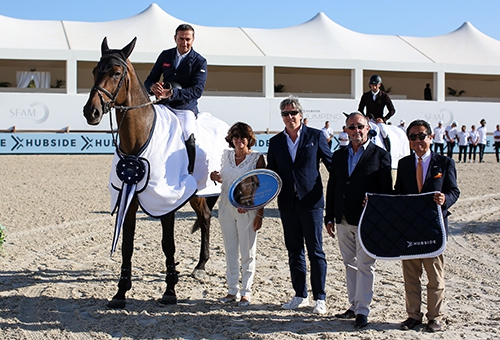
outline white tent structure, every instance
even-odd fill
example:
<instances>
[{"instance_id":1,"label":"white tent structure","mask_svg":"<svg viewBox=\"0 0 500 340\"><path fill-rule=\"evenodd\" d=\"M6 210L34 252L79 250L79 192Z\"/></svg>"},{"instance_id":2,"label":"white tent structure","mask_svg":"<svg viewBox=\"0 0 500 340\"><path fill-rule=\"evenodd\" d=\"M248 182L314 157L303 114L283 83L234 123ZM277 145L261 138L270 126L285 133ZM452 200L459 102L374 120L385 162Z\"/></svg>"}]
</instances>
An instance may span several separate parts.
<instances>
[{"instance_id":1,"label":"white tent structure","mask_svg":"<svg viewBox=\"0 0 500 340\"><path fill-rule=\"evenodd\" d=\"M301 98L310 125L321 127L327 119L335 130L339 130L343 123L342 111L354 111L371 75L380 74L385 88L389 88L397 111L394 120L424 118L433 124L440 120L447 122L456 120L467 125L478 124L480 118L500 121L500 42L480 32L468 22L449 34L425 38L360 34L339 25L320 12L314 18L300 25L278 29L209 27L191 24L196 30L194 48L208 59L208 79L204 95L200 101L200 110L208 111L229 123L239 120L248 122L257 130L277 131L283 127L278 111L279 101L290 92ZM0 130L34 131L73 130L108 130L108 125L88 126L80 113L93 82L91 71L100 57L100 44L105 36L111 48L122 48L134 38L138 38L135 50L130 57L141 79L145 79L161 50L174 46L173 36L176 27L184 21L171 16L153 3L144 11L130 18L107 22L82 22L23 20L0 16L0 83L11 87L0 87ZM423 92L426 82L432 85L434 101L423 101ZM448 96L449 88L465 93L460 97ZM26 88L26 77L31 77L30 87ZM22 77L23 88L15 87Z\"/></svg>"}]
</instances>

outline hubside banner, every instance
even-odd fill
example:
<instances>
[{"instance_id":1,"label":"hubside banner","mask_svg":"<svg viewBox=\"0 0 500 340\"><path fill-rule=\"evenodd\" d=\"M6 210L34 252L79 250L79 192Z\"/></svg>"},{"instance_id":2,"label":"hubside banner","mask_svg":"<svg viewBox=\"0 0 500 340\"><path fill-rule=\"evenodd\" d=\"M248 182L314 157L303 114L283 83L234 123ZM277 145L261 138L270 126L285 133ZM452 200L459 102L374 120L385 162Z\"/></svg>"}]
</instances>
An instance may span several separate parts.
<instances>
[{"instance_id":1,"label":"hubside banner","mask_svg":"<svg viewBox=\"0 0 500 340\"><path fill-rule=\"evenodd\" d=\"M115 149L111 133L10 133L0 133L0 154L110 154L114 153ZM256 134L256 144L252 149L259 152L267 153L269 141L273 134ZM485 153L494 153L494 145L493 136L489 135L487 138ZM336 135L333 140L332 152L339 148L339 142ZM458 146L455 146L454 154L458 153Z\"/></svg>"},{"instance_id":2,"label":"hubside banner","mask_svg":"<svg viewBox=\"0 0 500 340\"><path fill-rule=\"evenodd\" d=\"M111 133L23 133L9 134L0 134L0 154L104 154L113 153L115 149Z\"/></svg>"},{"instance_id":3,"label":"hubside banner","mask_svg":"<svg viewBox=\"0 0 500 340\"><path fill-rule=\"evenodd\" d=\"M112 133L11 133L0 133L0 154L113 154L115 150ZM269 140L273 135L268 134L256 134L257 142L253 149L257 151L265 153L267 152Z\"/></svg>"}]
</instances>

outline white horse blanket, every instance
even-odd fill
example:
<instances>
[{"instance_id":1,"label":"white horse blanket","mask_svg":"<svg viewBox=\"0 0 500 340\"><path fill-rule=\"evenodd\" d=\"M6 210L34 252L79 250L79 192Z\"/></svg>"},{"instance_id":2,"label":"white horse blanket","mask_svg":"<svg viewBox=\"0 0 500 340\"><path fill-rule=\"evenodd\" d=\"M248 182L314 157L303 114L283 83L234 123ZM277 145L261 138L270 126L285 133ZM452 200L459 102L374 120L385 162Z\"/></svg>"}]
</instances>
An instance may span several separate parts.
<instances>
[{"instance_id":1,"label":"white horse blanket","mask_svg":"<svg viewBox=\"0 0 500 340\"><path fill-rule=\"evenodd\" d=\"M370 121L369 123L371 128L377 132L376 136L372 138L372 142L373 142L378 146L386 150L383 138L389 138L391 146L389 151L391 156L391 165L392 169L397 169L398 163L400 159L410 154L410 149L408 139L404 131L399 127L382 123L377 123Z\"/></svg>"},{"instance_id":2,"label":"white horse blanket","mask_svg":"<svg viewBox=\"0 0 500 340\"><path fill-rule=\"evenodd\" d=\"M196 193L200 197L220 195L220 186L216 186L209 178L209 172L220 169L223 149L228 148L224 139L230 126L205 111L198 114L195 136L197 149L194 172L192 176L187 172L188 160L187 154L180 124L174 113L164 105L154 105L156 116L150 138L138 156L143 161L146 171L144 178L136 185L135 190L140 206L144 212L153 217L160 217L178 209ZM120 196L124 186L116 172L116 165L120 159L119 155L115 152L111 169L108 189L111 196L111 212L115 213L120 203Z\"/></svg>"},{"instance_id":3,"label":"white horse blanket","mask_svg":"<svg viewBox=\"0 0 500 340\"><path fill-rule=\"evenodd\" d=\"M163 105L154 105L155 113L155 120L149 138L147 142L134 160L134 165L125 168L118 166L124 156L115 152L110 173L109 188L111 199L111 213L117 212L115 227L111 250L111 255L115 252L124 219L134 195L136 195L141 209L150 216L159 218L182 207L195 193L206 196L220 195L220 186L215 186L213 182L209 180L209 172L220 169L223 150L226 146L225 137L229 128L227 124L208 113L200 113L197 118L195 134L197 148L194 173L190 175L187 170L188 158L181 126L175 114L167 107ZM135 182L127 180L142 172L134 169L144 169L144 176L139 181L140 175ZM118 171L124 180L119 179Z\"/></svg>"}]
</instances>

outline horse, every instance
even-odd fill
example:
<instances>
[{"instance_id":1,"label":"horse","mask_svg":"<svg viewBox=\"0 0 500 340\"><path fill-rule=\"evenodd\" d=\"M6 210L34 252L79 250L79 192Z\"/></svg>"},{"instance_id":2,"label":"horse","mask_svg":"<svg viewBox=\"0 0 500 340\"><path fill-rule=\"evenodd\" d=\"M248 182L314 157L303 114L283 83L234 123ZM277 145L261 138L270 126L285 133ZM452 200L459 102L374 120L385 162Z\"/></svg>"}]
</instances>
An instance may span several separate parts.
<instances>
[{"instance_id":1,"label":"horse","mask_svg":"<svg viewBox=\"0 0 500 340\"><path fill-rule=\"evenodd\" d=\"M377 145L389 152L391 156L391 169L397 169L398 163L400 159L410 154L410 149L408 139L405 132L400 128L396 126L383 123L377 123L371 120L369 121L372 131L375 131L372 141Z\"/></svg>"},{"instance_id":2,"label":"horse","mask_svg":"<svg viewBox=\"0 0 500 340\"><path fill-rule=\"evenodd\" d=\"M142 173L155 166L139 158L149 141L159 114L159 108L165 105L153 105L146 90L140 81L133 66L128 58L135 47L136 37L121 50L109 49L106 36L101 45L101 57L97 65L93 70L94 84L89 94L88 100L83 108L83 113L89 125L98 125L106 112L110 114L111 131L115 140L110 110L115 109L115 117L118 124L117 131L119 138L119 147L115 139L116 152L114 157L120 160L131 160L123 166L124 170L121 174L128 178L142 175L140 170L135 171L137 166L147 165L148 169L142 169ZM152 214L145 210L151 216L160 218L162 227L162 249L166 258L166 289L160 301L161 304L177 304L175 288L179 273L176 269L175 254L174 227L175 211L189 201L197 217L191 232L201 229L201 248L198 262L193 272L194 277L203 277L209 256L209 244L211 212L218 198L217 194L207 197L195 196L196 187L185 194L183 201L175 200L173 206L167 214L158 213ZM132 287L131 275L132 257L137 213L139 206L144 210L138 193L133 191L129 197L128 207L123 215L122 257L121 272L118 284L118 291L108 304L108 308L124 308L126 304L126 294ZM176 153L180 158L170 161L169 172L179 172L185 182L196 183L187 172L187 151L179 149ZM176 130L183 144L177 118L167 110L167 115L170 119L170 124L176 124L172 130L169 141L176 140ZM227 134L226 123L212 116ZM182 181L175 184L181 192L187 190ZM115 204L122 204L127 197L121 196ZM118 242L119 230L115 225L115 238ZM135 189L141 182L131 185ZM166 168L166 163L161 163L160 167ZM173 169L184 165L184 169ZM119 170L112 171L110 177ZM214 167L220 167L220 163Z\"/></svg>"}]
</instances>

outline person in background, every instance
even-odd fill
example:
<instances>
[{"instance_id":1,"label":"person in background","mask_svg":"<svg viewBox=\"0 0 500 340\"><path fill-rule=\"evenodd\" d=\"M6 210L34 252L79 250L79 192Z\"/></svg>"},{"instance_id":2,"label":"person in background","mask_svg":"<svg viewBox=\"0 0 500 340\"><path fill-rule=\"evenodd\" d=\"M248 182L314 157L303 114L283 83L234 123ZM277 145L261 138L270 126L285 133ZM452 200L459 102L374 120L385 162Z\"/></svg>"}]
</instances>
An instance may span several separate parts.
<instances>
[{"instance_id":1,"label":"person in background","mask_svg":"<svg viewBox=\"0 0 500 340\"><path fill-rule=\"evenodd\" d=\"M368 117L371 113L373 115L374 119L377 123L385 123L394 115L396 111L389 95L385 92L381 90L382 78L378 75L372 75L369 80L370 91L364 93L361 98L358 108L359 112L363 113L366 106L366 114ZM388 111L387 115L384 117L384 108L387 107Z\"/></svg>"},{"instance_id":2,"label":"person in background","mask_svg":"<svg viewBox=\"0 0 500 340\"><path fill-rule=\"evenodd\" d=\"M403 118L400 122L400 124L398 126L399 128L406 132L405 121Z\"/></svg>"},{"instance_id":3,"label":"person in background","mask_svg":"<svg viewBox=\"0 0 500 340\"><path fill-rule=\"evenodd\" d=\"M342 149L347 147L349 143L349 137L348 135L346 126L344 126L343 125L342 130L339 134L339 148L341 148Z\"/></svg>"},{"instance_id":4,"label":"person in background","mask_svg":"<svg viewBox=\"0 0 500 340\"><path fill-rule=\"evenodd\" d=\"M487 140L487 132L486 123L485 119L481 119L480 124L482 125L476 130L478 131L479 139L478 145L479 149L479 162L484 162L484 151L486 146Z\"/></svg>"},{"instance_id":5,"label":"person in background","mask_svg":"<svg viewBox=\"0 0 500 340\"><path fill-rule=\"evenodd\" d=\"M408 125L407 134L411 148L415 153L401 159L398 164L398 170L394 193L403 195L433 192L434 202L440 206L443 215L446 232L448 234L448 223L449 209L457 200L460 194L457 184L455 162L451 159L430 151L432 127L425 120L415 120ZM403 260L402 265L405 291L407 319L399 325L401 330L410 330L421 324L423 316L421 309L422 302L421 285L423 270L426 272L428 281L427 288L427 312L426 316L428 320L425 330L429 332L442 331L443 308L445 284L444 277L444 256L442 254L435 257L420 259ZM422 170L421 177L417 178L419 162Z\"/></svg>"},{"instance_id":6,"label":"person in background","mask_svg":"<svg viewBox=\"0 0 500 340\"><path fill-rule=\"evenodd\" d=\"M427 83L425 88L424 91L424 100L432 100L432 91L430 87L430 85L431 84Z\"/></svg>"},{"instance_id":7,"label":"person in background","mask_svg":"<svg viewBox=\"0 0 500 340\"><path fill-rule=\"evenodd\" d=\"M391 193L392 189L391 160L390 154L370 141L368 136L370 129L367 117L360 112L354 112L348 115L346 121L350 142L347 148L334 151L326 193L326 211L324 220L328 234L333 238L338 234L338 241L345 268L349 308L345 312L335 315L336 318L349 319L355 319L354 327L358 329L366 327L374 288L375 260L364 251L359 242L357 228L362 212L366 193Z\"/></svg>"},{"instance_id":8,"label":"person in background","mask_svg":"<svg viewBox=\"0 0 500 340\"><path fill-rule=\"evenodd\" d=\"M289 302L283 304L282 308L291 310L309 305L307 284L306 280L307 270L304 245L306 246L310 267L310 279L313 297L315 301L313 312L320 314L326 313L326 297L325 284L327 268L326 256L323 250L322 225L324 202L322 181L319 169L320 161L329 170L331 166L331 151L323 134L320 130L308 127L301 123L303 112L302 107L297 97L291 95L280 103L281 116L285 126L284 130L270 139L267 157L268 163L268 169L275 171L282 180L282 189L278 196L278 207L283 227L285 244L288 252L289 265L292 284L295 294Z\"/></svg>"},{"instance_id":9,"label":"person in background","mask_svg":"<svg viewBox=\"0 0 500 340\"><path fill-rule=\"evenodd\" d=\"M476 151L479 139L479 136L477 131L476 130L475 125L471 125L471 130L469 133L469 163L470 163L472 159L472 154L473 156L473 161L475 164L476 160Z\"/></svg>"},{"instance_id":10,"label":"person in background","mask_svg":"<svg viewBox=\"0 0 500 340\"><path fill-rule=\"evenodd\" d=\"M466 130L466 126L462 124L461 131L457 133L457 140L459 148L459 155L458 162L462 162L462 154L463 156L463 160L464 164L466 162L467 154L467 148L469 136L469 134Z\"/></svg>"},{"instance_id":11,"label":"person in background","mask_svg":"<svg viewBox=\"0 0 500 340\"><path fill-rule=\"evenodd\" d=\"M306 118L303 119L303 124L306 125L308 125L308 119Z\"/></svg>"},{"instance_id":12,"label":"person in background","mask_svg":"<svg viewBox=\"0 0 500 340\"><path fill-rule=\"evenodd\" d=\"M451 125L451 126L446 127L445 133L447 140L447 156L450 158L454 157L453 156L453 150L456 142L457 134L458 132L456 128L458 124L456 121L453 121Z\"/></svg>"},{"instance_id":13,"label":"person in background","mask_svg":"<svg viewBox=\"0 0 500 340\"><path fill-rule=\"evenodd\" d=\"M251 299L252 285L255 273L256 259L257 232L262 226L264 208L247 211L241 208L236 208L230 203L228 195L232 183L249 171L258 168L265 168L265 163L263 155L250 149L256 142L255 134L248 124L241 122L237 122L230 128L226 137L230 149L224 150L221 162L222 166L220 172L214 170L210 175L211 180L222 183L219 204L219 218L224 244L226 259L226 275L228 286L228 294L219 300L224 303L235 302L240 298L238 305L242 307L249 306ZM239 289L239 280L240 266L241 264L242 290Z\"/></svg>"},{"instance_id":14,"label":"person in background","mask_svg":"<svg viewBox=\"0 0 500 340\"><path fill-rule=\"evenodd\" d=\"M443 122L441 119L438 123L438 126L434 128L433 135L434 148L434 152L438 152L439 149L441 155L444 155L444 146L445 138L444 140L445 133L445 129L443 126Z\"/></svg>"},{"instance_id":15,"label":"person in background","mask_svg":"<svg viewBox=\"0 0 500 340\"><path fill-rule=\"evenodd\" d=\"M330 148L331 149L333 142L332 140L334 135L333 132L334 131L330 128L330 124L329 121L326 121L324 126L322 129L323 134L325 138L327 141L327 143Z\"/></svg>"},{"instance_id":16,"label":"person in background","mask_svg":"<svg viewBox=\"0 0 500 340\"><path fill-rule=\"evenodd\" d=\"M193 173L196 154L196 146L194 133L196 116L198 112L197 102L203 93L207 77L207 63L206 59L196 52L192 47L195 37L195 33L193 27L187 24L182 24L177 27L174 38L177 47L162 51L145 81L144 85L148 92L155 95L159 99L163 98L162 104L167 105L174 113L178 118L181 124L189 161L188 168L188 173ZM163 75L163 81L159 80Z\"/></svg>"},{"instance_id":17,"label":"person in background","mask_svg":"<svg viewBox=\"0 0 500 340\"><path fill-rule=\"evenodd\" d=\"M495 152L497 163L499 163L500 161L499 155L500 145L500 125L496 124L496 129L493 133L494 141Z\"/></svg>"}]
</instances>

